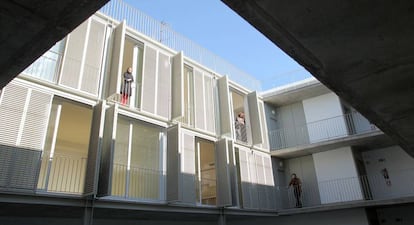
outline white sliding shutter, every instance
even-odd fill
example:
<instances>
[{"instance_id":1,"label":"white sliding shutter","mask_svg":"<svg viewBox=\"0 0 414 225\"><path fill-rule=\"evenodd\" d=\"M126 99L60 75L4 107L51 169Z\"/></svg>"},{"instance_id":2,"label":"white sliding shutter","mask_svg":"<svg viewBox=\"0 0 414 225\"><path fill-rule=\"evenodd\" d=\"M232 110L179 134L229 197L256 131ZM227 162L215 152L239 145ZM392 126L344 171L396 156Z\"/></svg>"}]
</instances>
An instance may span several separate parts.
<instances>
[{"instance_id":1,"label":"white sliding shutter","mask_svg":"<svg viewBox=\"0 0 414 225\"><path fill-rule=\"evenodd\" d=\"M181 135L180 134L180 125L178 124L167 129L167 201L172 202L180 200L180 187L179 183L180 179L180 164L181 160L180 155L180 146L181 148L180 139Z\"/></svg>"},{"instance_id":2,"label":"white sliding shutter","mask_svg":"<svg viewBox=\"0 0 414 225\"><path fill-rule=\"evenodd\" d=\"M225 76L218 79L218 88L219 102L220 124L220 132L222 136L224 135L230 137L231 137L232 126L233 124L231 120L230 99L229 94L230 96L229 89L228 80L227 76Z\"/></svg>"},{"instance_id":3,"label":"white sliding shutter","mask_svg":"<svg viewBox=\"0 0 414 225\"><path fill-rule=\"evenodd\" d=\"M123 22L116 26L112 34L113 43L112 48L112 54L110 68L110 72L109 77L110 75L109 90L109 95L115 94L116 93L120 93L120 87L122 79L122 67L124 47L125 39L125 35L126 23L124 20Z\"/></svg>"},{"instance_id":4,"label":"white sliding shutter","mask_svg":"<svg viewBox=\"0 0 414 225\"><path fill-rule=\"evenodd\" d=\"M173 57L172 74L172 102L171 109L172 107L171 119L175 119L184 116L184 74L183 53L181 52L179 53Z\"/></svg>"},{"instance_id":5,"label":"white sliding shutter","mask_svg":"<svg viewBox=\"0 0 414 225\"><path fill-rule=\"evenodd\" d=\"M195 185L195 138L193 135L183 132L181 133L182 137L181 142L182 147L181 156L181 179L182 183L181 186L181 190L182 202L193 204L195 204L196 200Z\"/></svg>"},{"instance_id":6,"label":"white sliding shutter","mask_svg":"<svg viewBox=\"0 0 414 225\"><path fill-rule=\"evenodd\" d=\"M251 208L252 201L251 199L250 190L252 186L249 169L248 154L249 154L248 149L246 150L243 148L239 147L239 163L240 177L242 197L243 202L242 203L243 208Z\"/></svg>"},{"instance_id":7,"label":"white sliding shutter","mask_svg":"<svg viewBox=\"0 0 414 225\"><path fill-rule=\"evenodd\" d=\"M145 45L144 58L144 63L142 83L142 99L141 103L142 105L141 110L151 113L155 113L156 86L157 56L157 51L153 48Z\"/></svg>"},{"instance_id":8,"label":"white sliding shutter","mask_svg":"<svg viewBox=\"0 0 414 225\"><path fill-rule=\"evenodd\" d=\"M210 132L215 133L215 109L214 98L213 81L214 83L213 77L205 75L204 78L205 101L205 105L206 123L206 130Z\"/></svg>"},{"instance_id":9,"label":"white sliding shutter","mask_svg":"<svg viewBox=\"0 0 414 225\"><path fill-rule=\"evenodd\" d=\"M264 109L264 103L261 101L258 102L258 103L260 118L261 127L262 139L263 139L262 143L262 147L265 149L269 150L269 136L268 136L266 120Z\"/></svg>"},{"instance_id":10,"label":"white sliding shutter","mask_svg":"<svg viewBox=\"0 0 414 225\"><path fill-rule=\"evenodd\" d=\"M171 68L170 57L160 52L159 54L158 67L158 84L157 107L157 115L161 116L165 118L169 119L170 114L170 110L171 88Z\"/></svg>"},{"instance_id":11,"label":"white sliding shutter","mask_svg":"<svg viewBox=\"0 0 414 225\"><path fill-rule=\"evenodd\" d=\"M204 89L203 80L203 73L195 68L194 75L194 84L195 104L195 127L204 130L205 128L205 116L204 111L206 110L204 107L204 100L203 87Z\"/></svg>"},{"instance_id":12,"label":"white sliding shutter","mask_svg":"<svg viewBox=\"0 0 414 225\"><path fill-rule=\"evenodd\" d=\"M276 207L276 196L274 184L274 178L273 173L271 156L269 155L263 157L264 162L263 167L264 165L265 181L265 190L267 202L267 207L265 208L271 209L275 209Z\"/></svg>"},{"instance_id":13,"label":"white sliding shutter","mask_svg":"<svg viewBox=\"0 0 414 225\"><path fill-rule=\"evenodd\" d=\"M228 140L224 138L216 142L216 155L217 189L217 206L222 207L227 206L231 206L232 204L231 182L230 179L230 152L228 148Z\"/></svg>"},{"instance_id":14,"label":"white sliding shutter","mask_svg":"<svg viewBox=\"0 0 414 225\"><path fill-rule=\"evenodd\" d=\"M63 62L62 70L60 80L60 84L73 88L77 89L81 72L81 65L85 46L85 42L88 26L88 20L84 22L68 35L66 46L66 50L64 55Z\"/></svg>"},{"instance_id":15,"label":"white sliding shutter","mask_svg":"<svg viewBox=\"0 0 414 225\"><path fill-rule=\"evenodd\" d=\"M106 27L105 24L99 22L93 19L91 19L90 29L89 34L85 58L85 63L83 72L82 76L81 85L80 89L91 94L96 95L98 94L98 90L100 78L100 70L102 61L104 46L105 31Z\"/></svg>"},{"instance_id":16,"label":"white sliding shutter","mask_svg":"<svg viewBox=\"0 0 414 225\"><path fill-rule=\"evenodd\" d=\"M247 96L249 111L249 118L251 129L252 136L252 140L254 145L258 144L262 144L263 140L262 139L262 131L259 111L258 104L257 92L255 91L253 92L248 94Z\"/></svg>"}]
</instances>

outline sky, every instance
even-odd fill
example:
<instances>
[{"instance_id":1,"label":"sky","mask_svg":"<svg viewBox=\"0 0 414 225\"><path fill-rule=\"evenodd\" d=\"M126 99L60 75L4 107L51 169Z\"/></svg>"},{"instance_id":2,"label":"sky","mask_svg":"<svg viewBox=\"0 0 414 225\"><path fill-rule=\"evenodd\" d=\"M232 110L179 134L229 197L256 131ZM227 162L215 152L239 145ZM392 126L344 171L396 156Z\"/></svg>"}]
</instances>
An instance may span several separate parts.
<instances>
[{"instance_id":1,"label":"sky","mask_svg":"<svg viewBox=\"0 0 414 225\"><path fill-rule=\"evenodd\" d=\"M262 91L271 88L278 84L281 80L290 79L308 74L306 70L282 51L274 44L241 17L219 0L124 0L124 1L157 20L165 22L171 28L234 65L260 81L262 86Z\"/></svg>"}]
</instances>

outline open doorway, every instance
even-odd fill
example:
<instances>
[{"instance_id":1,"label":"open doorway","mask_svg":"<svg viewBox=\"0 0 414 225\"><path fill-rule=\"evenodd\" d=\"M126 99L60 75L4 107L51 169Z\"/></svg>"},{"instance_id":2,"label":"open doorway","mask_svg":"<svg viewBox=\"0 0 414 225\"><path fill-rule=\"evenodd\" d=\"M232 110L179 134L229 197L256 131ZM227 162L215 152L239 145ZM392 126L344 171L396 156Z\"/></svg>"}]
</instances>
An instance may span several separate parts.
<instances>
[{"instance_id":1,"label":"open doorway","mask_svg":"<svg viewBox=\"0 0 414 225\"><path fill-rule=\"evenodd\" d=\"M214 142L209 141L201 139L196 139L196 170L197 184L196 188L197 198L197 203L205 205L216 205L217 189L216 179L215 150L215 146Z\"/></svg>"}]
</instances>

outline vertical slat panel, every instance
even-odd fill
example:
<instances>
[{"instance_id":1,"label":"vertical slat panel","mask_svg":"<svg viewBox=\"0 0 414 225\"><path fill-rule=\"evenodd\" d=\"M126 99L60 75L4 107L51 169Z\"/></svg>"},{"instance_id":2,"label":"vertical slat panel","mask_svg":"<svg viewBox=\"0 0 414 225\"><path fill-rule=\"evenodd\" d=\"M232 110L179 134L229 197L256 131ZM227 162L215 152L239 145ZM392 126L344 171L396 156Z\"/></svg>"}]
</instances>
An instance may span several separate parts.
<instances>
[{"instance_id":1,"label":"vertical slat panel","mask_svg":"<svg viewBox=\"0 0 414 225\"><path fill-rule=\"evenodd\" d=\"M91 130L89 145L87 162L87 166L85 184L85 188L84 193L92 193L96 194L97 188L99 166L101 155L103 141L103 137L105 117L105 108L106 102L102 101L95 105L93 111Z\"/></svg>"},{"instance_id":2,"label":"vertical slat panel","mask_svg":"<svg viewBox=\"0 0 414 225\"><path fill-rule=\"evenodd\" d=\"M270 209L275 209L276 207L276 198L274 182L274 178L273 173L271 156L269 155L267 155L263 157L264 165L263 163L264 169L265 179L265 183L266 199L268 200L267 204L268 202L267 208Z\"/></svg>"},{"instance_id":3,"label":"vertical slat panel","mask_svg":"<svg viewBox=\"0 0 414 225\"><path fill-rule=\"evenodd\" d=\"M41 151L43 150L43 145L47 130L50 112L51 107L52 95L32 90L31 93L25 118L23 130L21 139L20 146L26 148Z\"/></svg>"},{"instance_id":4,"label":"vertical slat panel","mask_svg":"<svg viewBox=\"0 0 414 225\"><path fill-rule=\"evenodd\" d=\"M249 167L248 160L248 152L242 148L239 148L239 163L240 175L241 189L242 194L243 202L242 201L243 208L251 208L251 201L250 189L252 185L250 181Z\"/></svg>"},{"instance_id":5,"label":"vertical slat panel","mask_svg":"<svg viewBox=\"0 0 414 225\"><path fill-rule=\"evenodd\" d=\"M205 99L205 105L206 125L206 130L210 132L215 133L215 114L214 116L215 109L214 101L213 86L213 78L209 76L205 75L204 78Z\"/></svg>"},{"instance_id":6,"label":"vertical slat panel","mask_svg":"<svg viewBox=\"0 0 414 225\"><path fill-rule=\"evenodd\" d=\"M66 45L66 51L64 57L63 65L60 80L60 84L73 88L77 89L81 71L81 65L83 53L83 49L85 48L85 41L88 25L88 21L85 21L72 32L70 34L67 41Z\"/></svg>"},{"instance_id":7,"label":"vertical slat panel","mask_svg":"<svg viewBox=\"0 0 414 225\"><path fill-rule=\"evenodd\" d=\"M93 19L92 18L91 22L87 48L85 57L85 61L84 70L81 83L81 90L82 90L91 94L98 95L98 89L100 80L99 78L104 46L105 31L106 27L105 25Z\"/></svg>"},{"instance_id":8,"label":"vertical slat panel","mask_svg":"<svg viewBox=\"0 0 414 225\"><path fill-rule=\"evenodd\" d=\"M112 48L112 54L110 68L110 76L109 89L109 94L111 95L115 93L120 93L120 87L122 79L122 67L124 47L125 40L125 36L126 22L124 21L118 25L114 30L112 36L113 43Z\"/></svg>"},{"instance_id":9,"label":"vertical slat panel","mask_svg":"<svg viewBox=\"0 0 414 225\"><path fill-rule=\"evenodd\" d=\"M231 183L230 180L230 165L228 144L228 140L224 138L216 142L216 161L217 183L217 206L223 207L232 205Z\"/></svg>"},{"instance_id":10,"label":"vertical slat panel","mask_svg":"<svg viewBox=\"0 0 414 225\"><path fill-rule=\"evenodd\" d=\"M179 118L184 116L184 80L183 78L184 74L183 53L181 52L179 53L173 57L172 68L172 93L171 118L174 119Z\"/></svg>"},{"instance_id":11,"label":"vertical slat panel","mask_svg":"<svg viewBox=\"0 0 414 225\"><path fill-rule=\"evenodd\" d=\"M252 151L247 154L248 156L248 163L250 179L249 182L250 184L249 193L251 200L251 202L250 207L254 209L260 208L259 207L258 189L258 185L257 183L258 179L257 174L257 169L256 165L255 156Z\"/></svg>"},{"instance_id":12,"label":"vertical slat panel","mask_svg":"<svg viewBox=\"0 0 414 225\"><path fill-rule=\"evenodd\" d=\"M182 198L182 202L186 203L195 204L196 200L195 174L195 136L182 132L182 143L181 168L182 185L181 188Z\"/></svg>"},{"instance_id":13,"label":"vertical slat panel","mask_svg":"<svg viewBox=\"0 0 414 225\"><path fill-rule=\"evenodd\" d=\"M255 91L253 92L248 94L247 96L249 111L249 118L251 129L252 137L252 141L254 145L258 144L262 144L263 140L262 139L262 131L259 111L258 104L257 92Z\"/></svg>"},{"instance_id":14,"label":"vertical slat panel","mask_svg":"<svg viewBox=\"0 0 414 225\"><path fill-rule=\"evenodd\" d=\"M165 118L169 118L170 114L170 110L171 90L171 68L170 57L162 53L159 53L158 68L158 84L157 107L157 114Z\"/></svg>"},{"instance_id":15,"label":"vertical slat panel","mask_svg":"<svg viewBox=\"0 0 414 225\"><path fill-rule=\"evenodd\" d=\"M117 105L114 105L106 110L103 137L102 154L100 166L99 181L98 192L98 196L105 196L110 194L112 190L112 182L113 156L113 152L115 145L116 132L118 116L118 112Z\"/></svg>"},{"instance_id":16,"label":"vertical slat panel","mask_svg":"<svg viewBox=\"0 0 414 225\"><path fill-rule=\"evenodd\" d=\"M204 107L203 80L203 76L202 72L196 69L195 68L194 79L194 84L195 104L195 127L201 129L205 130L205 119L204 121L205 116L204 111L206 110Z\"/></svg>"},{"instance_id":17,"label":"vertical slat panel","mask_svg":"<svg viewBox=\"0 0 414 225\"><path fill-rule=\"evenodd\" d=\"M154 113L155 111L156 84L156 78L157 56L157 52L154 48L147 46L145 46L144 57L144 65L142 93L142 110L147 112Z\"/></svg>"},{"instance_id":18,"label":"vertical slat panel","mask_svg":"<svg viewBox=\"0 0 414 225\"><path fill-rule=\"evenodd\" d=\"M231 137L232 124L230 110L230 103L228 79L227 76L225 76L219 79L218 80L218 88L219 102L220 124L220 131L222 136L224 135L230 137Z\"/></svg>"},{"instance_id":19,"label":"vertical slat panel","mask_svg":"<svg viewBox=\"0 0 414 225\"><path fill-rule=\"evenodd\" d=\"M169 202L180 201L179 187L179 183L180 161L179 147L180 149L180 128L179 123L167 129L167 199Z\"/></svg>"},{"instance_id":20,"label":"vertical slat panel","mask_svg":"<svg viewBox=\"0 0 414 225\"><path fill-rule=\"evenodd\" d=\"M259 101L258 103L260 118L261 127L262 139L262 146L263 148L268 150L269 148L269 138L267 130L266 117L265 119L264 105L262 101Z\"/></svg>"}]
</instances>

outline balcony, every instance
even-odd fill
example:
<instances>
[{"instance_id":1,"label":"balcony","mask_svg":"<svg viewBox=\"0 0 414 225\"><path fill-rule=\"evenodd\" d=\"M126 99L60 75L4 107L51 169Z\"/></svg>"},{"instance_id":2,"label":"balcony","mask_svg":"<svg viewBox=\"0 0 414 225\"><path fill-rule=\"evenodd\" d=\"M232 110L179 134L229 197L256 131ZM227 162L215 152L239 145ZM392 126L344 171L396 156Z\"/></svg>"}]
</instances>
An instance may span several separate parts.
<instances>
[{"instance_id":1,"label":"balcony","mask_svg":"<svg viewBox=\"0 0 414 225\"><path fill-rule=\"evenodd\" d=\"M388 171L387 177L380 173L368 175L331 180L320 181L313 185L309 183L303 182L300 194L295 193L294 187L281 186L277 186L275 191L278 201L278 209L288 209L306 207L311 207L327 205L353 203L361 202L368 203L375 200L379 201L397 199L409 197L414 197L414 169Z\"/></svg>"},{"instance_id":2,"label":"balcony","mask_svg":"<svg viewBox=\"0 0 414 225\"><path fill-rule=\"evenodd\" d=\"M270 146L272 150L276 150L283 149L328 141L359 134L374 132L379 130L376 126L372 124L358 112L350 113L326 119L308 123L304 125L295 127L286 127L270 131L269 136Z\"/></svg>"}]
</instances>

